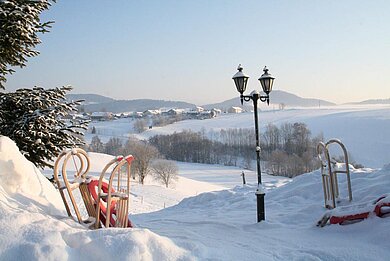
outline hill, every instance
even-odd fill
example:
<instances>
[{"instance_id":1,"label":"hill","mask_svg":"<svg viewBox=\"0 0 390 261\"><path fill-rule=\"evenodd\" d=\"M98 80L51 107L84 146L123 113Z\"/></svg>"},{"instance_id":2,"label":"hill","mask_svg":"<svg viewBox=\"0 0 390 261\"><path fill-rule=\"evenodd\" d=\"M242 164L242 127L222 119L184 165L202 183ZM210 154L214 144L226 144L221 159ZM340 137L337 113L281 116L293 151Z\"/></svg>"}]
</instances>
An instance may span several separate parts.
<instances>
[{"instance_id":1,"label":"hill","mask_svg":"<svg viewBox=\"0 0 390 261\"><path fill-rule=\"evenodd\" d=\"M164 108L191 108L196 106L195 104L187 103L188 102L174 101L157 100L149 99L120 100L118 100L104 96L95 94L66 94L67 100L84 100L83 107L85 112L107 111L115 113L134 111L141 111L157 109Z\"/></svg>"},{"instance_id":2,"label":"hill","mask_svg":"<svg viewBox=\"0 0 390 261\"><path fill-rule=\"evenodd\" d=\"M85 100L84 105L83 104L85 112L108 111L116 113L132 111L141 111L165 108L191 108L196 106L195 104L179 101L171 101L148 99L118 100L100 95L94 94L71 94L67 95L67 100ZM303 98L284 91L276 90L271 93L271 104L279 104L283 103L288 107L318 107L319 105L324 106L330 106L335 104L324 100L309 98ZM252 103L245 103L241 106L239 96L219 103L202 105L206 109L210 109L217 108L222 110L226 110L231 107L236 107L240 106L244 109L249 110L252 108Z\"/></svg>"},{"instance_id":3,"label":"hill","mask_svg":"<svg viewBox=\"0 0 390 261\"><path fill-rule=\"evenodd\" d=\"M311 98L303 98L293 94L284 91L276 90L271 92L270 97L270 104L279 104L283 103L288 107L318 107L319 105L324 106L332 106L337 104L323 100ZM207 109L216 108L225 110L233 106L241 106L239 97L219 103L209 104L202 106ZM243 107L247 109L252 107L251 103L246 103L248 104Z\"/></svg>"},{"instance_id":4,"label":"hill","mask_svg":"<svg viewBox=\"0 0 390 261\"><path fill-rule=\"evenodd\" d=\"M388 99L373 99L365 100L360 102L348 103L350 104L361 105L378 104L390 104L390 98Z\"/></svg>"},{"instance_id":5,"label":"hill","mask_svg":"<svg viewBox=\"0 0 390 261\"><path fill-rule=\"evenodd\" d=\"M115 99L100 95L94 94L67 94L66 96L67 100L85 100L84 104L89 104L104 103L111 102L115 101Z\"/></svg>"},{"instance_id":6,"label":"hill","mask_svg":"<svg viewBox=\"0 0 390 261\"><path fill-rule=\"evenodd\" d=\"M246 110L251 110L252 106L253 107L252 103L245 103L242 105L241 105L239 96L219 103L209 104L203 105L202 107L209 110L215 108L217 108L225 111L232 107L241 107Z\"/></svg>"},{"instance_id":7,"label":"hill","mask_svg":"<svg viewBox=\"0 0 390 261\"><path fill-rule=\"evenodd\" d=\"M134 111L141 111L157 109L164 108L191 108L197 106L194 104L177 101L154 100L152 99L138 99L134 100L115 100L108 102L99 103L91 104L86 104L83 109L87 112L102 111L107 111L116 113Z\"/></svg>"},{"instance_id":8,"label":"hill","mask_svg":"<svg viewBox=\"0 0 390 261\"><path fill-rule=\"evenodd\" d=\"M303 107L318 107L319 105L324 106L332 106L337 104L328 101L319 99L311 98L303 98L296 95L284 91L276 90L270 94L271 98L271 103L275 104L279 104L283 103L287 106L290 107L294 106L295 108L296 106Z\"/></svg>"}]
</instances>

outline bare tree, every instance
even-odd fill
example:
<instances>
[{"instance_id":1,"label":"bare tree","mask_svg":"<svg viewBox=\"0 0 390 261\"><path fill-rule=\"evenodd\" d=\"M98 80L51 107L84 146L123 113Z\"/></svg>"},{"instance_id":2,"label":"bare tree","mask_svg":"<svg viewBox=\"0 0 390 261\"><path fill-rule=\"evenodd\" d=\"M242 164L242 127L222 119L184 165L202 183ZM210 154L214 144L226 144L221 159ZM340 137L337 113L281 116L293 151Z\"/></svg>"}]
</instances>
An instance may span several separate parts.
<instances>
[{"instance_id":1,"label":"bare tree","mask_svg":"<svg viewBox=\"0 0 390 261\"><path fill-rule=\"evenodd\" d=\"M104 145L98 136L96 135L97 136L93 136L90 144L88 149L93 152L103 153L104 151Z\"/></svg>"},{"instance_id":2,"label":"bare tree","mask_svg":"<svg viewBox=\"0 0 390 261\"><path fill-rule=\"evenodd\" d=\"M266 146L267 147L263 148L269 152L276 151L274 150L278 149L280 142L280 130L274 124L270 123L264 128L266 129L262 137Z\"/></svg>"},{"instance_id":3,"label":"bare tree","mask_svg":"<svg viewBox=\"0 0 390 261\"><path fill-rule=\"evenodd\" d=\"M154 175L154 178L159 181L163 184L168 188L169 184L170 184L178 179L178 168L175 162L174 161L164 160L157 160L152 163L151 168Z\"/></svg>"},{"instance_id":4,"label":"bare tree","mask_svg":"<svg viewBox=\"0 0 390 261\"><path fill-rule=\"evenodd\" d=\"M116 137L113 137L109 139L105 145L105 153L111 155L115 156L121 154L122 150L122 143L120 139Z\"/></svg>"},{"instance_id":5,"label":"bare tree","mask_svg":"<svg viewBox=\"0 0 390 261\"><path fill-rule=\"evenodd\" d=\"M133 126L135 132L140 133L144 131L145 129L146 131L146 121L142 119L137 119L139 120L136 120Z\"/></svg>"},{"instance_id":6,"label":"bare tree","mask_svg":"<svg viewBox=\"0 0 390 261\"><path fill-rule=\"evenodd\" d=\"M135 159L132 165L134 172L138 174L140 184L144 184L144 180L146 176L150 173L151 169L151 162L156 159L160 156L159 152L156 147L152 146L148 142L144 141L140 141L136 139L129 139L123 149L123 153L126 155L131 154L135 157Z\"/></svg>"}]
</instances>

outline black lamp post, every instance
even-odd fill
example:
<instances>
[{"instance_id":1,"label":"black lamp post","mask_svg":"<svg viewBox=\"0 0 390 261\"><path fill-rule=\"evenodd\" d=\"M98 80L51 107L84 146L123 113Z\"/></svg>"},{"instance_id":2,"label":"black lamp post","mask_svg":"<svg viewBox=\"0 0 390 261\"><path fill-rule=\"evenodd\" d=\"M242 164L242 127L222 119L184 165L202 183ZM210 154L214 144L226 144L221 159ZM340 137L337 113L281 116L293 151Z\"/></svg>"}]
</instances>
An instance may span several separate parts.
<instances>
[{"instance_id":1,"label":"black lamp post","mask_svg":"<svg viewBox=\"0 0 390 261\"><path fill-rule=\"evenodd\" d=\"M242 72L243 69L241 65L238 66L238 71L233 77L237 90L240 94L241 104L243 104L243 101L249 102L251 100L253 101L254 109L255 128L256 144L257 168L258 182L258 186L256 191L257 203L257 223L265 219L265 211L264 198L265 194L264 190L262 186L261 176L260 159L260 145L259 141L258 118L258 100L265 102L269 105L269 94L272 90L273 82L275 78L270 75L266 66L263 70L264 72L258 80L260 81L263 90L266 95L262 96L257 90L253 91L250 95L244 95L249 76Z\"/></svg>"}]
</instances>

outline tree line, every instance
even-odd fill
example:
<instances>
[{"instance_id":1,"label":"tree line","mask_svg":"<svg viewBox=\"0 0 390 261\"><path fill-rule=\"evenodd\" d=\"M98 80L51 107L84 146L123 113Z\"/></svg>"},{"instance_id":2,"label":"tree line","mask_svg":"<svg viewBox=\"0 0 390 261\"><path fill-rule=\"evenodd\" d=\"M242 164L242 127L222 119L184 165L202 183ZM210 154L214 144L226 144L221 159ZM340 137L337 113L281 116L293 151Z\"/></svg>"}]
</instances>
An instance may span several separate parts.
<instances>
[{"instance_id":1,"label":"tree line","mask_svg":"<svg viewBox=\"0 0 390 261\"><path fill-rule=\"evenodd\" d=\"M323 140L323 135L321 134L312 138L311 133L306 124L297 122L298 123L285 123L278 127L272 124L267 125L262 136L262 154L267 163L267 169L270 174L293 177L303 173L306 173L318 168L319 164L317 156L316 147L319 142Z\"/></svg>"},{"instance_id":2,"label":"tree line","mask_svg":"<svg viewBox=\"0 0 390 261\"><path fill-rule=\"evenodd\" d=\"M148 158L154 159L161 158L177 161L210 164L218 164L232 166L240 166L249 169L253 169L256 160L255 147L255 130L240 128L238 129L223 129L219 131L211 131L207 132L204 130L197 132L186 130L167 135L157 135L152 137L147 141L139 141L131 138L123 145L121 139L113 137L103 144L97 136L93 137L88 150L114 155L131 153L144 161ZM268 124L260 137L262 166L268 174L292 177L309 172L319 167L316 152L316 145L323 139L321 134L313 138L309 129L304 123L285 123L278 127L273 124ZM150 162L135 163L137 167L136 171L140 177L140 183L150 170L146 167ZM145 147L144 152L139 148Z\"/></svg>"},{"instance_id":3,"label":"tree line","mask_svg":"<svg viewBox=\"0 0 390 261\"><path fill-rule=\"evenodd\" d=\"M168 135L156 135L148 141L153 145L168 159L189 162L238 166L250 169L254 165L255 155L255 131L252 129L226 129L228 130L212 131L206 134L204 130L199 132L185 131ZM309 172L319 167L316 152L316 147L319 141L323 140L322 134L315 137L311 137L311 132L304 123L285 123L278 127L273 124L268 124L260 137L260 141L262 165L266 167L266 172L273 175L278 175L292 177Z\"/></svg>"},{"instance_id":4,"label":"tree line","mask_svg":"<svg viewBox=\"0 0 390 261\"><path fill-rule=\"evenodd\" d=\"M88 151L104 153L111 155L133 155L135 159L131 165L132 169L133 177L138 177L139 183L144 184L145 177L151 174L155 180L159 181L167 187L177 179L178 168L175 162L166 160L158 150L148 142L139 140L134 138L129 138L124 144L120 138L114 137L111 138L104 144L97 135L92 138L91 143L84 148Z\"/></svg>"}]
</instances>

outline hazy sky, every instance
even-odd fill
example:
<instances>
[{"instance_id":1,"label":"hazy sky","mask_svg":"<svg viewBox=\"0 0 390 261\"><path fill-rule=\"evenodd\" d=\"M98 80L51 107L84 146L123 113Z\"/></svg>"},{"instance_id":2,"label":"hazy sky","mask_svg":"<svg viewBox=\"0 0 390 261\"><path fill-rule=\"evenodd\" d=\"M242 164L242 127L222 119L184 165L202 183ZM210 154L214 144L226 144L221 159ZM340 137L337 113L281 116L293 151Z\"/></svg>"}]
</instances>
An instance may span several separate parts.
<instances>
[{"instance_id":1,"label":"hazy sky","mask_svg":"<svg viewBox=\"0 0 390 261\"><path fill-rule=\"evenodd\" d=\"M96 93L119 99L131 99L144 98L187 101L200 104L223 101L238 96L231 78L235 72L238 64L242 63L246 73L250 75L248 91L261 88L258 79L265 64L276 78L274 88L310 98L320 98L339 103L376 98L390 98L390 1L329 0L282 1L176 0L145 1L105 0L59 0L42 16L43 20L56 20L51 32L41 37L43 43L36 48L42 53L37 57L29 59L28 65L7 78L6 88L10 91L23 87L32 87L36 85L48 88L71 84L74 88L73 93Z\"/></svg>"}]
</instances>

